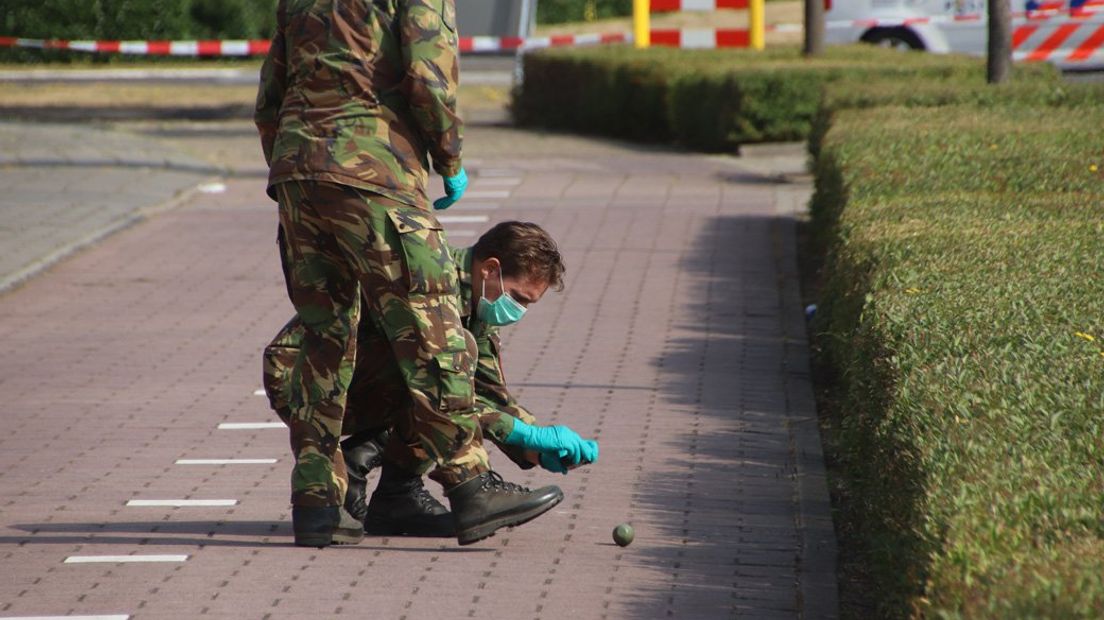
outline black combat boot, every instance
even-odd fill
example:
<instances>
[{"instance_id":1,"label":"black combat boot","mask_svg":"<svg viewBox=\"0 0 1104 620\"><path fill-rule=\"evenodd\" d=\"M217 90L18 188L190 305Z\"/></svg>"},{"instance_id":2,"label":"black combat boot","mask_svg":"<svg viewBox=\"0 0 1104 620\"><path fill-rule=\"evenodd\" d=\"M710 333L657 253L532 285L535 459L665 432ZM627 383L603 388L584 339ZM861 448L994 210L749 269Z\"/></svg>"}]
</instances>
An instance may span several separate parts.
<instances>
[{"instance_id":1,"label":"black combat boot","mask_svg":"<svg viewBox=\"0 0 1104 620\"><path fill-rule=\"evenodd\" d=\"M355 544L360 542L364 536L362 524L341 507L333 506L326 507L304 506L293 506L292 515L295 546L323 548L332 544Z\"/></svg>"},{"instance_id":2,"label":"black combat boot","mask_svg":"<svg viewBox=\"0 0 1104 620\"><path fill-rule=\"evenodd\" d=\"M400 467L384 460L379 483L367 507L364 529L367 534L384 536L401 535L432 537L451 537L456 535L452 514L426 490L421 475L404 471Z\"/></svg>"},{"instance_id":3,"label":"black combat boot","mask_svg":"<svg viewBox=\"0 0 1104 620\"><path fill-rule=\"evenodd\" d=\"M366 498L367 500L366 479L371 470L381 465L383 452L389 435L388 430L371 429L353 435L340 442L347 472L348 484L344 505L349 514L358 521L363 522L367 511Z\"/></svg>"},{"instance_id":4,"label":"black combat boot","mask_svg":"<svg viewBox=\"0 0 1104 620\"><path fill-rule=\"evenodd\" d=\"M446 491L451 506L459 544L464 545L470 544L493 535L500 528L519 525L536 518L563 500L563 493L558 486L545 486L534 491L516 484L507 482L498 474L492 471L487 471Z\"/></svg>"}]
</instances>

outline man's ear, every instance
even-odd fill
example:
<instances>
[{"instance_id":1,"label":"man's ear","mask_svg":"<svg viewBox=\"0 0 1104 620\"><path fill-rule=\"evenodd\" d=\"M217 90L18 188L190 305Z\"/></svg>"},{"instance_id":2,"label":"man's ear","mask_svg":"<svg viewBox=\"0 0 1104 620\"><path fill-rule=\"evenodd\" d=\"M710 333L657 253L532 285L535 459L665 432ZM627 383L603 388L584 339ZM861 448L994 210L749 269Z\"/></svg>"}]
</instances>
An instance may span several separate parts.
<instances>
[{"instance_id":1,"label":"man's ear","mask_svg":"<svg viewBox=\"0 0 1104 620\"><path fill-rule=\"evenodd\" d=\"M488 279L492 273L498 273L501 268L501 265L499 259L492 257L488 257L481 262L480 271L484 279Z\"/></svg>"}]
</instances>

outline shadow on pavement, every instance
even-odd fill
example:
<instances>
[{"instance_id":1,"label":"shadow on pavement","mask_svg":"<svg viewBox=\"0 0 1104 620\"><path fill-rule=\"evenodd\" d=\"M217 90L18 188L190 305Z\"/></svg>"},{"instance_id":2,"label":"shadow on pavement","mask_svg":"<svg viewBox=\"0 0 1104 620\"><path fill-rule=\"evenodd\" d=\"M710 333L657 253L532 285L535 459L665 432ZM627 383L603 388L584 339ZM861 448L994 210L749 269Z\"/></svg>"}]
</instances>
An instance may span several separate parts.
<instances>
[{"instance_id":1,"label":"shadow on pavement","mask_svg":"<svg viewBox=\"0 0 1104 620\"><path fill-rule=\"evenodd\" d=\"M777 240L784 231L779 218L756 216L709 217L680 267L680 276L692 281L678 328L680 335L667 343L664 354L653 361L662 371L657 407L681 411L689 426L663 440L682 454L657 464L636 489L639 514L665 535L683 543L673 548L653 547L641 551L646 563L674 574L673 588L641 592L632 614L635 618L692 609L703 617L731 617L738 612L753 617L794 617L802 612L799 562L800 540L795 523L794 459L786 389L784 312L778 261L783 250Z\"/></svg>"},{"instance_id":2,"label":"shadow on pavement","mask_svg":"<svg viewBox=\"0 0 1104 620\"><path fill-rule=\"evenodd\" d=\"M169 521L44 523L14 524L9 527L29 532L29 536L0 536L0 545L40 545L45 544L84 545L180 546L203 547L248 547L255 548L292 547L290 522L252 521ZM400 536L378 537L368 536L358 545L338 545L339 548L423 553L462 552L480 553L495 552L493 547L457 547L454 539L441 539L440 544L430 547L417 547L388 544L394 541L407 540ZM232 536L256 538L257 540L228 539Z\"/></svg>"}]
</instances>

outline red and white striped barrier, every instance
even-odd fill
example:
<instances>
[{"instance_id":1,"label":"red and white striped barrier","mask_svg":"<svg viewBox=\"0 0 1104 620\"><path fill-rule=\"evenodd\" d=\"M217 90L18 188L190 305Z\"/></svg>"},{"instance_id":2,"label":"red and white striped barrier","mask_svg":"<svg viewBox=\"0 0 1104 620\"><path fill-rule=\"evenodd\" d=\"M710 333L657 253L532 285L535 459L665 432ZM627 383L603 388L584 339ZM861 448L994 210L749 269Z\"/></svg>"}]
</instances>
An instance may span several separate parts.
<instances>
[{"instance_id":1,"label":"red and white striped barrier","mask_svg":"<svg viewBox=\"0 0 1104 620\"><path fill-rule=\"evenodd\" d=\"M745 29L700 29L684 28L682 29L652 29L650 36L652 45L675 47L686 49L706 49L740 47L748 47L750 39L749 31Z\"/></svg>"},{"instance_id":2,"label":"red and white striped barrier","mask_svg":"<svg viewBox=\"0 0 1104 620\"><path fill-rule=\"evenodd\" d=\"M1017 26L1013 32L1013 59L1031 62L1054 61L1064 64L1075 63L1083 63L1099 55L1104 47L1104 23L1078 23L1065 23L1054 28L1042 29L1040 24L1025 24Z\"/></svg>"},{"instance_id":3,"label":"red and white striped barrier","mask_svg":"<svg viewBox=\"0 0 1104 620\"><path fill-rule=\"evenodd\" d=\"M749 0L651 0L650 11L654 13L661 12L671 12L684 11L688 12L707 11L714 11L724 9L731 9L742 10L748 8Z\"/></svg>"}]
</instances>

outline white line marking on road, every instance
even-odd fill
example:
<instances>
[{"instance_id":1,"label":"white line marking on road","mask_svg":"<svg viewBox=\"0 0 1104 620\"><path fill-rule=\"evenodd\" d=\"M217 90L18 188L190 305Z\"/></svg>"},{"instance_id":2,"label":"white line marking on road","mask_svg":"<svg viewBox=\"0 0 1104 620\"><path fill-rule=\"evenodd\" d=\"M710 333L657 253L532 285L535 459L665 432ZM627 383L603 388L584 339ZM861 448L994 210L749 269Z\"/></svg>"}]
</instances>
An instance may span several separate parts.
<instances>
[{"instance_id":1,"label":"white line marking on road","mask_svg":"<svg viewBox=\"0 0 1104 620\"><path fill-rule=\"evenodd\" d=\"M273 464L278 462L278 459L273 458L251 459L239 459L230 458L226 459L179 459L174 462L178 465L219 465L242 464Z\"/></svg>"},{"instance_id":2,"label":"white line marking on road","mask_svg":"<svg viewBox=\"0 0 1104 620\"><path fill-rule=\"evenodd\" d=\"M220 423L217 428L221 430L244 430L263 429L286 428L286 426L281 422L251 422L249 423Z\"/></svg>"},{"instance_id":3,"label":"white line marking on road","mask_svg":"<svg viewBox=\"0 0 1104 620\"><path fill-rule=\"evenodd\" d=\"M512 177L491 177L489 178L477 178L472 185L480 186L480 187L488 185L499 186L512 186L520 184L522 180L520 178Z\"/></svg>"},{"instance_id":4,"label":"white line marking on road","mask_svg":"<svg viewBox=\"0 0 1104 620\"><path fill-rule=\"evenodd\" d=\"M188 559L189 555L109 555L95 556L91 555L89 556L70 556L65 559L64 563L68 564L77 563L137 563L160 562L183 562Z\"/></svg>"},{"instance_id":5,"label":"white line marking on road","mask_svg":"<svg viewBox=\"0 0 1104 620\"><path fill-rule=\"evenodd\" d=\"M483 223L489 221L489 216L483 215L444 215L436 217L441 224L449 223Z\"/></svg>"},{"instance_id":6,"label":"white line marking on road","mask_svg":"<svg viewBox=\"0 0 1104 620\"><path fill-rule=\"evenodd\" d=\"M126 506L131 507L203 507L232 506L237 505L238 500L234 499L212 499L200 500L178 499L162 499L146 500L136 499L127 501Z\"/></svg>"},{"instance_id":7,"label":"white line marking on road","mask_svg":"<svg viewBox=\"0 0 1104 620\"><path fill-rule=\"evenodd\" d=\"M262 388L263 389L258 389L253 392L253 395L258 396L265 396L267 395L266 391Z\"/></svg>"},{"instance_id":8,"label":"white line marking on road","mask_svg":"<svg viewBox=\"0 0 1104 620\"><path fill-rule=\"evenodd\" d=\"M199 192L209 194L217 194L224 193L227 191L227 187L226 183L216 182L199 185L197 189Z\"/></svg>"},{"instance_id":9,"label":"white line marking on road","mask_svg":"<svg viewBox=\"0 0 1104 620\"><path fill-rule=\"evenodd\" d=\"M463 210L490 210L497 209L501 206L499 203L487 202L466 202L462 200L450 208L450 211Z\"/></svg>"},{"instance_id":10,"label":"white line marking on road","mask_svg":"<svg viewBox=\"0 0 1104 620\"><path fill-rule=\"evenodd\" d=\"M507 190L487 190L481 191L477 190L473 190L465 193L464 197L469 198L508 198L511 192Z\"/></svg>"},{"instance_id":11,"label":"white line marking on road","mask_svg":"<svg viewBox=\"0 0 1104 620\"><path fill-rule=\"evenodd\" d=\"M129 620L130 616L121 614L119 615L105 615L55 616L1 616L0 620Z\"/></svg>"}]
</instances>

